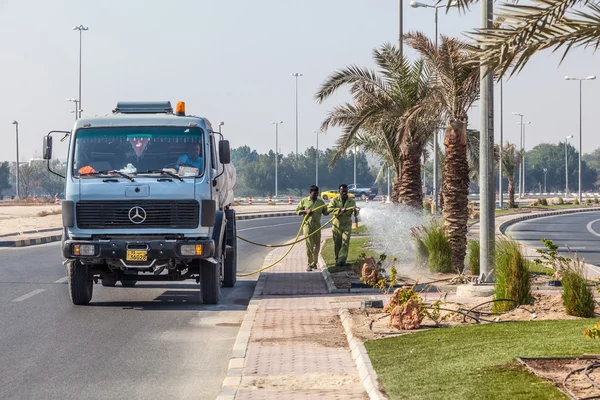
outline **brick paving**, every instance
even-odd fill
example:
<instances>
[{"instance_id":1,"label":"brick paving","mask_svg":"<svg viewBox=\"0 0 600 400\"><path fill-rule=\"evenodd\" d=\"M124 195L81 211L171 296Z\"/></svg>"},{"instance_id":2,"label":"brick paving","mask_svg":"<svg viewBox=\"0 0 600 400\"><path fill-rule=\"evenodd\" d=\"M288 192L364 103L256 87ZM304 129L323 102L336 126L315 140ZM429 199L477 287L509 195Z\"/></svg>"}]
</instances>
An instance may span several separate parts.
<instances>
[{"instance_id":1,"label":"brick paving","mask_svg":"<svg viewBox=\"0 0 600 400\"><path fill-rule=\"evenodd\" d=\"M306 258L304 245L296 245L284 260L264 273L264 286L257 292L259 303L250 336L240 384L235 398L240 400L263 399L340 399L369 399L362 385L338 315L339 307L357 306L357 298L349 298L347 302L340 302L340 297L328 293L321 272L306 272ZM282 248L273 252L270 258L274 261L281 257L288 249Z\"/></svg>"}]
</instances>

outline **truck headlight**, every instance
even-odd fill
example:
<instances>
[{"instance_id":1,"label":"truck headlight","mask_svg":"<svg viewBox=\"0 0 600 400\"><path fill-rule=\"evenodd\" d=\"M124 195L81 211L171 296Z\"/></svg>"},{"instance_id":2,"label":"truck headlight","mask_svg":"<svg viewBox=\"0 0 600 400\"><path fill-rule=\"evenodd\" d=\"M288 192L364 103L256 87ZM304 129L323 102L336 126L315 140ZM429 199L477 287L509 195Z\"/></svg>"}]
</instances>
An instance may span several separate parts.
<instances>
[{"instance_id":1,"label":"truck headlight","mask_svg":"<svg viewBox=\"0 0 600 400\"><path fill-rule=\"evenodd\" d=\"M180 248L181 255L186 256L197 256L202 255L203 250L203 246L200 244L187 244L185 245L181 245Z\"/></svg>"},{"instance_id":2,"label":"truck headlight","mask_svg":"<svg viewBox=\"0 0 600 400\"><path fill-rule=\"evenodd\" d=\"M95 255L96 251L95 249L95 245L91 244L74 244L72 250L73 255L78 256L91 256Z\"/></svg>"}]
</instances>

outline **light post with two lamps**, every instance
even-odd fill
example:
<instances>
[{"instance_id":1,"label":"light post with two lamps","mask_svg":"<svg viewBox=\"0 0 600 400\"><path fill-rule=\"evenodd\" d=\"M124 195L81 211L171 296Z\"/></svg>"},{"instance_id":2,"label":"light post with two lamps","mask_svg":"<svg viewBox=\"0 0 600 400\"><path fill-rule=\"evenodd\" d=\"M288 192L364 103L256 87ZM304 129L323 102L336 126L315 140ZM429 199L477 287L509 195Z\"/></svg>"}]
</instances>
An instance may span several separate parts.
<instances>
[{"instance_id":1,"label":"light post with two lamps","mask_svg":"<svg viewBox=\"0 0 600 400\"><path fill-rule=\"evenodd\" d=\"M79 100L72 98L67 98L66 101L75 103L75 110L73 110L69 111L75 114L75 121L77 121L78 120L82 110L80 109L79 104Z\"/></svg>"},{"instance_id":2,"label":"light post with two lamps","mask_svg":"<svg viewBox=\"0 0 600 400\"><path fill-rule=\"evenodd\" d=\"M298 78L304 75L300 73L295 72L297 73L293 73L290 75L296 77L295 82L295 125L296 123L295 130L295 134L296 144L295 151L296 163L298 159Z\"/></svg>"},{"instance_id":3,"label":"light post with two lamps","mask_svg":"<svg viewBox=\"0 0 600 400\"><path fill-rule=\"evenodd\" d=\"M316 160L315 162L316 166L316 174L315 185L318 186L318 178L319 158L319 131L314 131L312 132L316 134L316 156L315 154Z\"/></svg>"},{"instance_id":4,"label":"light post with two lamps","mask_svg":"<svg viewBox=\"0 0 600 400\"><path fill-rule=\"evenodd\" d=\"M585 78L579 78L566 76L564 80L575 80L579 81L579 154L578 169L579 167L578 176L578 198L581 205L582 201L582 81L587 80L596 80L596 75L592 75Z\"/></svg>"},{"instance_id":5,"label":"light post with two lamps","mask_svg":"<svg viewBox=\"0 0 600 400\"><path fill-rule=\"evenodd\" d=\"M283 123L283 121L275 121L270 123L276 126L276 137L275 156L275 194L274 198L278 196L278 125Z\"/></svg>"}]
</instances>

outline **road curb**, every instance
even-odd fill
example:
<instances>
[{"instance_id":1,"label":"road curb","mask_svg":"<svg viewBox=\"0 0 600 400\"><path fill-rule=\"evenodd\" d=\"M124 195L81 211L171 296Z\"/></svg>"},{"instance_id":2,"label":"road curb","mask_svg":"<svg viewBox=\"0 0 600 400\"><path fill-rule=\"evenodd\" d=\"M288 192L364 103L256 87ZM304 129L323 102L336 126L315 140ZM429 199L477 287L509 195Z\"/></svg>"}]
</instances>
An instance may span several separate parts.
<instances>
[{"instance_id":1,"label":"road curb","mask_svg":"<svg viewBox=\"0 0 600 400\"><path fill-rule=\"evenodd\" d=\"M509 237L505 232L508 227L513 224L530 219L539 218L564 214L600 211L600 208L596 207L597 208L581 209L569 209L557 211L552 211L540 213L531 214L514 218L503 222L498 226L498 230L501 235Z\"/></svg>"},{"instance_id":2,"label":"road curb","mask_svg":"<svg viewBox=\"0 0 600 400\"><path fill-rule=\"evenodd\" d=\"M36 238L16 240L0 241L0 247L24 247L36 245L49 243L59 241L62 239L62 234L60 235L54 235Z\"/></svg>"},{"instance_id":3,"label":"road curb","mask_svg":"<svg viewBox=\"0 0 600 400\"><path fill-rule=\"evenodd\" d=\"M251 298L231 353L226 377L223 382L222 387L217 397L217 400L234 400L241 384L248 346L252 329L260 303L267 275L261 272ZM273 255L276 250L272 250L265 258L263 265L270 265L275 259Z\"/></svg>"},{"instance_id":4,"label":"road curb","mask_svg":"<svg viewBox=\"0 0 600 400\"><path fill-rule=\"evenodd\" d=\"M381 387L376 373L373 367L365 347L362 341L354 336L352 332L353 321L349 312L348 309L340 309L338 313L345 331L347 340L352 354L352 357L355 362L361 382L367 393L370 400L383 400L389 398L381 391Z\"/></svg>"}]
</instances>

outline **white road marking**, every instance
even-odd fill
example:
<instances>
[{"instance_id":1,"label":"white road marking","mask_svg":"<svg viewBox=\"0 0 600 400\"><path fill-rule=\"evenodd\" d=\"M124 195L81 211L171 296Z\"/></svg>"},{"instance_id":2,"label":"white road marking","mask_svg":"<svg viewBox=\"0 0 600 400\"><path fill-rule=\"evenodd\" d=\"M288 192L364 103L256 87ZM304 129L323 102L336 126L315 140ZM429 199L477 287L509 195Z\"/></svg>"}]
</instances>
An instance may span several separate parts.
<instances>
[{"instance_id":1,"label":"white road marking","mask_svg":"<svg viewBox=\"0 0 600 400\"><path fill-rule=\"evenodd\" d=\"M237 232L241 232L246 231L258 229L267 229L278 226L293 225L298 225L299 222L301 222L301 220L298 221L289 223L278 224L262 226L258 227L254 227L242 229L238 229Z\"/></svg>"},{"instance_id":2,"label":"white road marking","mask_svg":"<svg viewBox=\"0 0 600 400\"><path fill-rule=\"evenodd\" d=\"M13 300L11 301L14 302L19 302L27 299L45 291L45 289L37 289Z\"/></svg>"},{"instance_id":3,"label":"white road marking","mask_svg":"<svg viewBox=\"0 0 600 400\"><path fill-rule=\"evenodd\" d=\"M596 236L600 237L600 234L596 232L592 229L592 225L596 222L600 221L600 219L596 219L588 223L586 227L589 232Z\"/></svg>"},{"instance_id":4,"label":"white road marking","mask_svg":"<svg viewBox=\"0 0 600 400\"><path fill-rule=\"evenodd\" d=\"M68 279L68 278L66 275L65 277L61 278L54 282L55 283L66 283Z\"/></svg>"}]
</instances>

